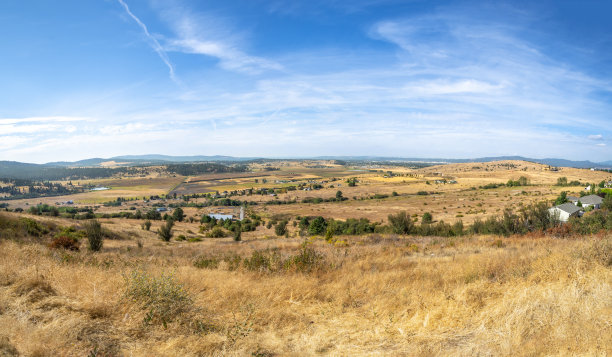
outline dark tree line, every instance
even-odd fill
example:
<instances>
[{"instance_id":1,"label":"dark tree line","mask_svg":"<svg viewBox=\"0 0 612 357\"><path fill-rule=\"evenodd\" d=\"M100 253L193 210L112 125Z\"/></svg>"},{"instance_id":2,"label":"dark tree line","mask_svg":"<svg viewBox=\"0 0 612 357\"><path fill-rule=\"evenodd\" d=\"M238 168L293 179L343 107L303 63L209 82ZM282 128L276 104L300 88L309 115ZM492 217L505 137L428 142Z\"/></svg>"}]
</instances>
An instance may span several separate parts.
<instances>
[{"instance_id":1,"label":"dark tree line","mask_svg":"<svg viewBox=\"0 0 612 357\"><path fill-rule=\"evenodd\" d=\"M221 164L215 163L190 163L188 164L169 164L165 166L167 171L181 175L186 176L196 175L208 173L223 173L244 172L248 171L248 167L244 165L237 165L229 166Z\"/></svg>"}]
</instances>

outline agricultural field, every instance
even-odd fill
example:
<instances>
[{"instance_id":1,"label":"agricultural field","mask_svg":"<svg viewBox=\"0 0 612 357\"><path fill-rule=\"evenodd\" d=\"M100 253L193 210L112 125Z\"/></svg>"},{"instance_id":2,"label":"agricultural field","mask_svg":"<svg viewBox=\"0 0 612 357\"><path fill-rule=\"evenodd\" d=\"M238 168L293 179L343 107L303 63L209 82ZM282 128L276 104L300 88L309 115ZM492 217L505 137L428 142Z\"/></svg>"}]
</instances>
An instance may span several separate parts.
<instances>
[{"instance_id":1,"label":"agricultural field","mask_svg":"<svg viewBox=\"0 0 612 357\"><path fill-rule=\"evenodd\" d=\"M547 166L519 161L438 165L417 168L395 165L340 165L330 161L277 161L251 163L247 172L182 175L164 173L141 177L118 177L87 181L88 185L109 189L69 195L6 201L5 212L0 212L0 354L35 356L177 356L225 355L236 356L331 355L612 355L612 215L605 209L588 213L580 220L561 226L532 221L564 191L578 197L588 184L612 180L609 172L567 168L552 171ZM239 215L243 207L244 221L214 221L207 214ZM559 178L582 183L578 186L558 186ZM91 242L101 242L96 251Z\"/></svg>"}]
</instances>

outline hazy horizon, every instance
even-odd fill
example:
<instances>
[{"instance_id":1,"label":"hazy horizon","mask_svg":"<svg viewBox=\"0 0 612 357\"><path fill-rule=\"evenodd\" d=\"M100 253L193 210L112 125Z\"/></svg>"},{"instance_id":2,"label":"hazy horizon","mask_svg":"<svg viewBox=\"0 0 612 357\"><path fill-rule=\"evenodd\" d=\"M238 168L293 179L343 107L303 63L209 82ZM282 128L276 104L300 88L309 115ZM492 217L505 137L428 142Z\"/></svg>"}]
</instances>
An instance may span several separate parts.
<instances>
[{"instance_id":1,"label":"hazy horizon","mask_svg":"<svg viewBox=\"0 0 612 357\"><path fill-rule=\"evenodd\" d=\"M85 157L73 160L34 161L16 161L19 162L33 164L49 164L61 162L75 162L98 159L105 160L119 159L150 160L148 159L142 159L139 157L158 156L172 158L187 158L191 157L195 158L202 157L226 157L239 160L259 159L268 160L310 160L345 159L349 160L354 159L365 158L386 160L410 160L428 162L449 162L466 160L491 159L502 159L516 157L528 160L565 160L577 162L586 161L590 161L596 164L611 161L611 160L594 161L590 160L572 160L561 157L534 157L518 155L483 156L475 157L419 157L397 156L356 155L328 155L306 156L285 156L281 157L263 156L238 156L217 154L205 155L177 155L155 154L150 153L148 154L132 154L118 155L111 157L107 156ZM180 162L182 161L189 162L189 160L180 160L176 161L168 160L168 162ZM14 161L16 160L0 160L1 161Z\"/></svg>"},{"instance_id":2,"label":"hazy horizon","mask_svg":"<svg viewBox=\"0 0 612 357\"><path fill-rule=\"evenodd\" d=\"M361 156L456 159L504 156L600 161L612 160L610 145L612 100L612 24L608 18L612 5L602 1L576 3L547 1L536 4L509 1L491 4L468 1L450 2L374 0L296 3L279 1L236 1L203 4L197 1L117 0L90 2L71 0L58 3L40 0L28 2L4 2L0 4L3 55L0 59L0 160L40 163L156 153L181 156L191 155L280 158L284 157Z\"/></svg>"}]
</instances>

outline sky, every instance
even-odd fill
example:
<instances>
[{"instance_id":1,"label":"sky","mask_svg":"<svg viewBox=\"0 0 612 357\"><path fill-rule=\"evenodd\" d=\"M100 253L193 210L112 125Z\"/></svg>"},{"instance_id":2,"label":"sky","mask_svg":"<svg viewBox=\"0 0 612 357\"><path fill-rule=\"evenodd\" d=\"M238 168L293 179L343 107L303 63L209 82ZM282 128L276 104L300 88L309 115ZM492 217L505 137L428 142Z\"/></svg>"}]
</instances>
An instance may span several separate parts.
<instances>
[{"instance_id":1,"label":"sky","mask_svg":"<svg viewBox=\"0 0 612 357\"><path fill-rule=\"evenodd\" d=\"M5 0L0 2L0 159L35 163L140 154L193 155L228 155L246 157L373 156L443 158L471 158L507 155L599 161L612 160L612 31L611 1L510 1L328 0L292 1L269 0L219 1L161 0Z\"/></svg>"}]
</instances>

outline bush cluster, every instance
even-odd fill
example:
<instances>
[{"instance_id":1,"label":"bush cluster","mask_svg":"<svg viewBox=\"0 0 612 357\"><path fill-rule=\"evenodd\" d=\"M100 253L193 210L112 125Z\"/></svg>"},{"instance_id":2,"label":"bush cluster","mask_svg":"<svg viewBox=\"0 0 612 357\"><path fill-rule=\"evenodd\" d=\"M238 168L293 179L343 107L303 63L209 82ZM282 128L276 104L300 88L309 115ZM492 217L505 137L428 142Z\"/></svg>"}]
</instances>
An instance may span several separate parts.
<instances>
[{"instance_id":1,"label":"bush cluster","mask_svg":"<svg viewBox=\"0 0 612 357\"><path fill-rule=\"evenodd\" d=\"M284 257L281 253L279 249L269 249L253 251L250 256L244 258L235 254L227 255L222 257L208 256L202 256L197 258L193 263L195 267L205 269L217 269L221 261L225 262L229 270L236 270L240 268L248 271L269 273L280 272L290 272L309 273L317 271L323 271L331 267L326 261L324 255L318 252L313 248L303 243L297 253Z\"/></svg>"}]
</instances>

